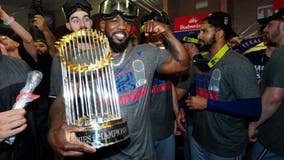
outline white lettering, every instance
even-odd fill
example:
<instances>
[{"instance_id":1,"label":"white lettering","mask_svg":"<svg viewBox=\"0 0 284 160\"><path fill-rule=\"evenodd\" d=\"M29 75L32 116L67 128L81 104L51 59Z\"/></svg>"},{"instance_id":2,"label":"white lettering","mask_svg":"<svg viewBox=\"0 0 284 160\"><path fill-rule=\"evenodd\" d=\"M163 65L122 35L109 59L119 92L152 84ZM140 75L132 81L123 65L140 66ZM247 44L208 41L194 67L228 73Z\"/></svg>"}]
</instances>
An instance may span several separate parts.
<instances>
[{"instance_id":1,"label":"white lettering","mask_svg":"<svg viewBox=\"0 0 284 160\"><path fill-rule=\"evenodd\" d=\"M180 25L180 30L186 30L195 29L199 29L201 25L199 24L191 25L189 24L185 26L184 25Z\"/></svg>"}]
</instances>

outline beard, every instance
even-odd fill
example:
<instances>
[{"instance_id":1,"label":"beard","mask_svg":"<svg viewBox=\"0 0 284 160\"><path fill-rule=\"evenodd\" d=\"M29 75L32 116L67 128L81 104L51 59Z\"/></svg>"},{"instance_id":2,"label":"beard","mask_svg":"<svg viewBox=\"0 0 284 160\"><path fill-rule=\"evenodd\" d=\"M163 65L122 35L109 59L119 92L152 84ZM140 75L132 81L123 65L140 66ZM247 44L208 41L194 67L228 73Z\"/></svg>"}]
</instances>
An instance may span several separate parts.
<instances>
[{"instance_id":1,"label":"beard","mask_svg":"<svg viewBox=\"0 0 284 160\"><path fill-rule=\"evenodd\" d=\"M47 51L43 51L37 50L37 56L46 55L44 54L49 54L48 49Z\"/></svg>"},{"instance_id":2,"label":"beard","mask_svg":"<svg viewBox=\"0 0 284 160\"><path fill-rule=\"evenodd\" d=\"M267 38L267 45L270 46L277 46L277 43L280 41L281 37L281 33L280 35L281 31L280 24L278 24L278 26L271 34L270 38Z\"/></svg>"},{"instance_id":3,"label":"beard","mask_svg":"<svg viewBox=\"0 0 284 160\"><path fill-rule=\"evenodd\" d=\"M207 43L203 40L198 40L202 42L200 46L200 51L209 51L210 49L213 45L214 43L215 45L216 41L215 35L211 37ZM203 46L202 44L203 42Z\"/></svg>"},{"instance_id":4,"label":"beard","mask_svg":"<svg viewBox=\"0 0 284 160\"><path fill-rule=\"evenodd\" d=\"M272 40L267 39L265 41L264 39L264 44L269 47L276 47L277 45L277 43L270 41Z\"/></svg>"},{"instance_id":5,"label":"beard","mask_svg":"<svg viewBox=\"0 0 284 160\"><path fill-rule=\"evenodd\" d=\"M108 39L111 50L116 53L123 52L128 46L130 39L130 37L127 37L124 42L120 43L118 43L114 42L113 38L108 34L106 34L106 35Z\"/></svg>"}]
</instances>

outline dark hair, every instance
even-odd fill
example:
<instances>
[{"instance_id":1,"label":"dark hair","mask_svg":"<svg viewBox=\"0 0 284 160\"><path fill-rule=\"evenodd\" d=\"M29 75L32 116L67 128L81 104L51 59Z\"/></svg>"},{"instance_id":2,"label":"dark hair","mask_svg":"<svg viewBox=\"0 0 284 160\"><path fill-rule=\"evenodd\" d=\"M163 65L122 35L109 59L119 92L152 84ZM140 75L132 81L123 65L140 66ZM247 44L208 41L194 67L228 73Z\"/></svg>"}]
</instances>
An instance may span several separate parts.
<instances>
[{"instance_id":1,"label":"dark hair","mask_svg":"<svg viewBox=\"0 0 284 160\"><path fill-rule=\"evenodd\" d=\"M232 27L232 22L231 17L228 13L222 12L213 12L203 19L203 23L207 23L212 25L213 26L218 29L222 29L224 31L225 35L225 40L228 41L233 37L237 36L239 35L235 33Z\"/></svg>"},{"instance_id":2,"label":"dark hair","mask_svg":"<svg viewBox=\"0 0 284 160\"><path fill-rule=\"evenodd\" d=\"M62 8L67 21L69 21L69 17L75 12L76 12L78 8L79 8L84 11L88 13L89 17L90 16L90 12L92 9L91 4L86 0L67 0L65 4L64 4Z\"/></svg>"}]
</instances>

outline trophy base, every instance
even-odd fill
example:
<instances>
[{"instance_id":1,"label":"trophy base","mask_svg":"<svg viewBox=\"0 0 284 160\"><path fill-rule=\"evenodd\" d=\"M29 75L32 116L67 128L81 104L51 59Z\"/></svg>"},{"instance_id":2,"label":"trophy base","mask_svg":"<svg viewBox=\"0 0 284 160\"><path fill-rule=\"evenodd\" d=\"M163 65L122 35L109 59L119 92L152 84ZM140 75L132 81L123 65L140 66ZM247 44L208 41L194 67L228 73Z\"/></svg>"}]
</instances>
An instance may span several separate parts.
<instances>
[{"instance_id":1,"label":"trophy base","mask_svg":"<svg viewBox=\"0 0 284 160\"><path fill-rule=\"evenodd\" d=\"M98 149L99 148L105 147L111 145L125 140L129 138L128 130L127 126L127 122L125 122L120 119L121 120L116 120L107 122L100 124L95 127L91 126L86 127L85 126L86 130L81 132L76 132L76 135L80 141L81 141L88 144L93 147Z\"/></svg>"}]
</instances>

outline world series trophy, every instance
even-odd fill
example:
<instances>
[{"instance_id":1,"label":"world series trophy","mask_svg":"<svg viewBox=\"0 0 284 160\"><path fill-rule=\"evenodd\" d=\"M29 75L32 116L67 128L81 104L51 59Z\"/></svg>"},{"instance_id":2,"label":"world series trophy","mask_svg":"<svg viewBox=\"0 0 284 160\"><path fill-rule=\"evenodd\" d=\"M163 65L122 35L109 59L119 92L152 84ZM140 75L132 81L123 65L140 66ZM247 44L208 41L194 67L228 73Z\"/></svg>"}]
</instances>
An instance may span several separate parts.
<instances>
[{"instance_id":1,"label":"world series trophy","mask_svg":"<svg viewBox=\"0 0 284 160\"><path fill-rule=\"evenodd\" d=\"M64 36L57 42L56 46L57 50L58 48L62 71L63 91L63 95L65 106L67 124L84 127L84 130L80 132L76 132L76 135L79 140L97 148L108 146L120 142L129 138L127 122L123 121L121 117L120 107L118 101L118 95L115 81L111 52L109 45L108 40L104 34L95 30L81 30Z\"/></svg>"}]
</instances>

